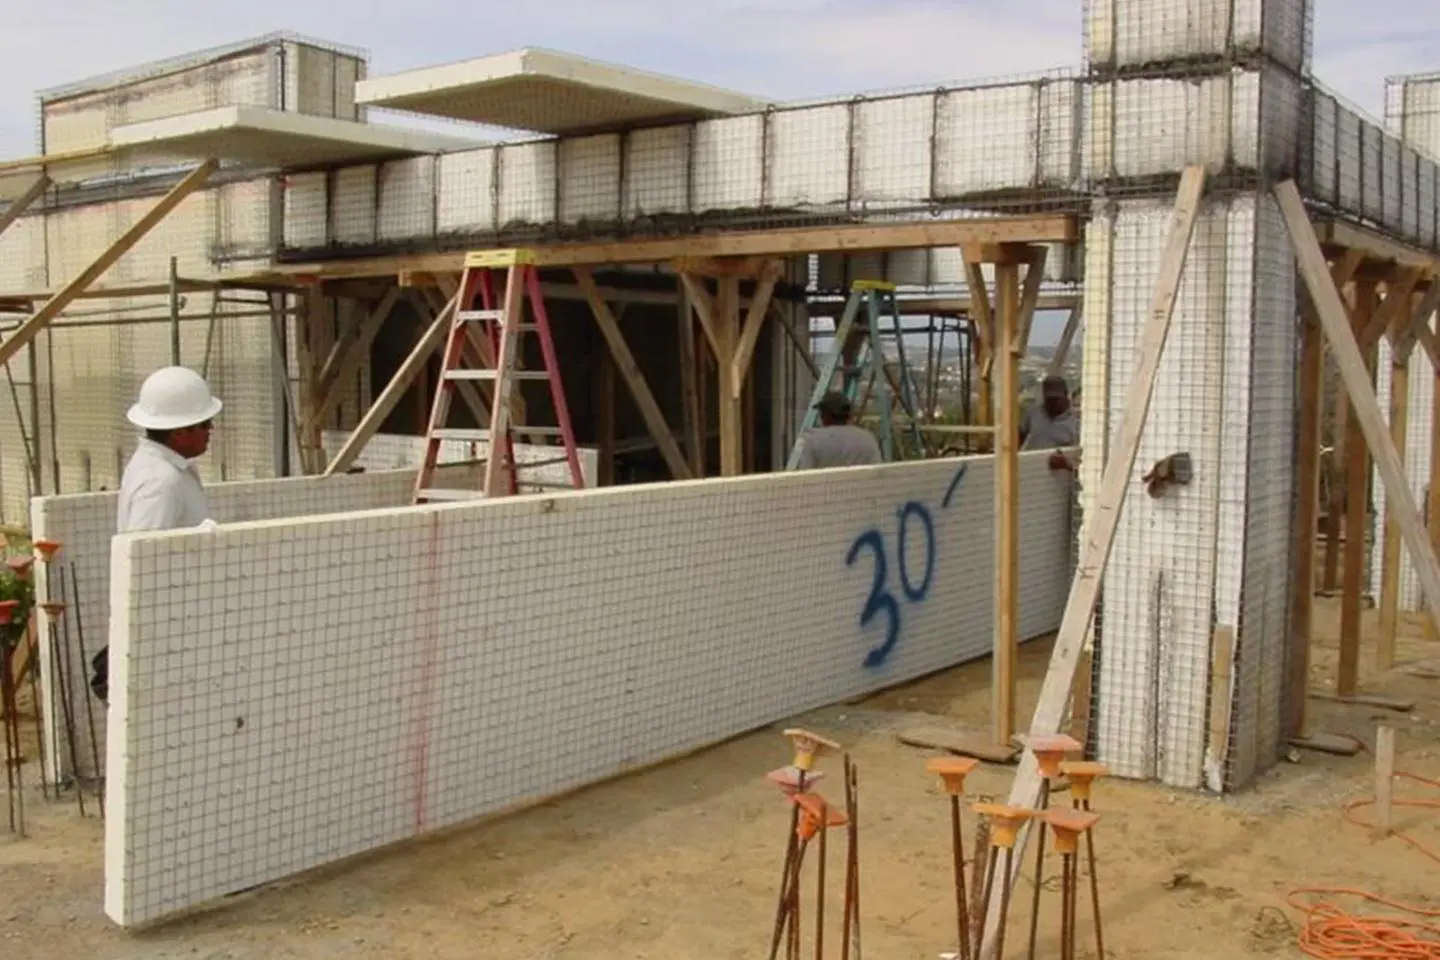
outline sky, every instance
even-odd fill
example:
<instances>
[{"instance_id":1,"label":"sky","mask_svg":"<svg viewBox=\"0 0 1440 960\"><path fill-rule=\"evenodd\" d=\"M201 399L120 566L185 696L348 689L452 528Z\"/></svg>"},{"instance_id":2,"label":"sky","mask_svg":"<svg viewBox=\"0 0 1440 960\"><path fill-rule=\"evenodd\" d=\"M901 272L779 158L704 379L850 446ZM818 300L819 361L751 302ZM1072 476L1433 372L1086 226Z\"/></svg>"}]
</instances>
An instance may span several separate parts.
<instances>
[{"instance_id":1,"label":"sky","mask_svg":"<svg viewBox=\"0 0 1440 960\"><path fill-rule=\"evenodd\" d=\"M27 156L37 149L36 91L114 70L284 29L368 51L371 76L530 46L542 46L696 80L782 101L1019 74L1081 64L1081 0L710 0L687 7L675 0L348 0L247 0L243 3L196 3L177 0L52 0L27 6L0 34L0 160ZM1384 77L1402 73L1440 71L1440 16L1433 0L1315 0L1315 75L1377 117L1382 112Z\"/></svg>"}]
</instances>

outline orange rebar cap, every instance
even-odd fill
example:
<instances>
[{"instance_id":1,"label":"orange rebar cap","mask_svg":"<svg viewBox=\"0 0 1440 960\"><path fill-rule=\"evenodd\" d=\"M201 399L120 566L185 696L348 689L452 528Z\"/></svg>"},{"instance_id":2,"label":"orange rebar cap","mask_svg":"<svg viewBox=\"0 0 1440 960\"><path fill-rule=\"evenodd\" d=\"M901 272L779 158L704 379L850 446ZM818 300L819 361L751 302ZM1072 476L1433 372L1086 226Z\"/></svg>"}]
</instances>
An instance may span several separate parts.
<instances>
[{"instance_id":1,"label":"orange rebar cap","mask_svg":"<svg viewBox=\"0 0 1440 960\"><path fill-rule=\"evenodd\" d=\"M792 765L787 765L771 771L766 774L766 778L777 785L781 791L788 795L792 795L800 791L802 774L804 783L807 787L816 783L825 777L824 771L803 771Z\"/></svg>"},{"instance_id":2,"label":"orange rebar cap","mask_svg":"<svg viewBox=\"0 0 1440 960\"><path fill-rule=\"evenodd\" d=\"M1022 826L1039 812L1029 808L1019 808L1001 804L985 803L972 804L972 810L979 815L984 817L991 822L990 842L992 846L1012 849Z\"/></svg>"},{"instance_id":3,"label":"orange rebar cap","mask_svg":"<svg viewBox=\"0 0 1440 960\"><path fill-rule=\"evenodd\" d=\"M61 548L62 544L58 541L47 539L38 539L33 542L33 547L40 556L43 561L48 562L52 561L55 555Z\"/></svg>"},{"instance_id":4,"label":"orange rebar cap","mask_svg":"<svg viewBox=\"0 0 1440 960\"><path fill-rule=\"evenodd\" d=\"M848 824L848 819L844 812L830 805L818 793L803 792L794 795L789 799L800 809L800 816L797 825L797 836L802 840L809 840L819 833L822 825L827 829Z\"/></svg>"},{"instance_id":5,"label":"orange rebar cap","mask_svg":"<svg viewBox=\"0 0 1440 960\"><path fill-rule=\"evenodd\" d=\"M1078 837L1094 826L1099 820L1099 814L1061 807L1046 810L1043 816L1053 830L1055 837L1055 850L1061 854L1075 854L1078 850Z\"/></svg>"},{"instance_id":6,"label":"orange rebar cap","mask_svg":"<svg viewBox=\"0 0 1440 960\"><path fill-rule=\"evenodd\" d=\"M1109 774L1108 768L1102 763L1091 761L1063 761L1060 766L1061 772L1070 779L1072 797L1077 800L1086 801L1091 800L1094 781Z\"/></svg>"},{"instance_id":7,"label":"orange rebar cap","mask_svg":"<svg viewBox=\"0 0 1440 960\"><path fill-rule=\"evenodd\" d=\"M967 757L943 756L931 758L926 762L926 770L939 776L942 780L947 793L952 796L959 796L963 793L964 781L979 763L978 759Z\"/></svg>"},{"instance_id":8,"label":"orange rebar cap","mask_svg":"<svg viewBox=\"0 0 1440 960\"><path fill-rule=\"evenodd\" d=\"M1024 744L1036 757L1042 776L1052 780L1060 775L1060 766L1066 754L1081 751L1084 747L1078 740L1065 734L1027 736Z\"/></svg>"},{"instance_id":9,"label":"orange rebar cap","mask_svg":"<svg viewBox=\"0 0 1440 960\"><path fill-rule=\"evenodd\" d=\"M796 728L783 730L783 735L791 740L794 746L795 754L792 763L796 768L808 772L812 767L816 759L825 749L840 750L839 744L807 730Z\"/></svg>"}]
</instances>

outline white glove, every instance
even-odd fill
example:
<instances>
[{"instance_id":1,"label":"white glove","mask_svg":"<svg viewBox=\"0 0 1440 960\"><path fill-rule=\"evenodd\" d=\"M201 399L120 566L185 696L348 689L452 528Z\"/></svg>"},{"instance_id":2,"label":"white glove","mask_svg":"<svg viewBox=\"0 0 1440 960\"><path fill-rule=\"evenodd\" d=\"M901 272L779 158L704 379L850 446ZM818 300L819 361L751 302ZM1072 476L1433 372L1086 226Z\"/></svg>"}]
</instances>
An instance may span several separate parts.
<instances>
[{"instance_id":1,"label":"white glove","mask_svg":"<svg viewBox=\"0 0 1440 960\"><path fill-rule=\"evenodd\" d=\"M218 526L217 522L210 518L206 518L197 526L196 530L207 532L211 531L217 528Z\"/></svg>"}]
</instances>

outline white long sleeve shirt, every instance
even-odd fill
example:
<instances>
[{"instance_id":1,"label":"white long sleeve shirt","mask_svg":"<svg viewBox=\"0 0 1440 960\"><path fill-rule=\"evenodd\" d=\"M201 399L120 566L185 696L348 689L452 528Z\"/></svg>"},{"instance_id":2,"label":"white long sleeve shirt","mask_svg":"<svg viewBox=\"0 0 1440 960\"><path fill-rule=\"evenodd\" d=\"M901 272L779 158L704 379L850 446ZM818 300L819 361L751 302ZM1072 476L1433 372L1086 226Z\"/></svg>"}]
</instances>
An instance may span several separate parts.
<instances>
[{"instance_id":1,"label":"white long sleeve shirt","mask_svg":"<svg viewBox=\"0 0 1440 960\"><path fill-rule=\"evenodd\" d=\"M208 501L198 474L192 463L165 446L147 438L141 438L125 469L120 487L118 509L118 533L159 530L201 526L209 517Z\"/></svg>"}]
</instances>

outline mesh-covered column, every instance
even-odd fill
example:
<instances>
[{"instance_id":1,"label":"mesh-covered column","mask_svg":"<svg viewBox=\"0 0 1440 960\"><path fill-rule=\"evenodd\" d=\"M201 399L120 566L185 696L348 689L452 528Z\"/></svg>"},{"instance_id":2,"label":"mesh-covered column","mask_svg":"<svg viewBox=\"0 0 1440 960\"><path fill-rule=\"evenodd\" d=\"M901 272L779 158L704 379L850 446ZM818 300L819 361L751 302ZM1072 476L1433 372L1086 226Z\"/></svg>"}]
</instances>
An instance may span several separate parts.
<instances>
[{"instance_id":1,"label":"mesh-covered column","mask_svg":"<svg viewBox=\"0 0 1440 960\"><path fill-rule=\"evenodd\" d=\"M1210 176L1108 570L1091 646L1096 665L1091 721L1096 752L1117 774L1218 790L1244 785L1278 756L1286 642L1289 623L1295 424L1296 292L1293 250L1269 186L1297 170L1303 102L1301 77L1309 52L1309 13L1305 2L1091 0L1085 15L1090 76L1085 119L1085 178L1099 200L1086 236L1082 509L1093 512L1104 463L1121 421L1172 213L1177 176L1187 165L1204 165ZM1152 498L1141 478L1161 460L1183 452L1194 466L1191 481Z\"/></svg>"}]
</instances>

